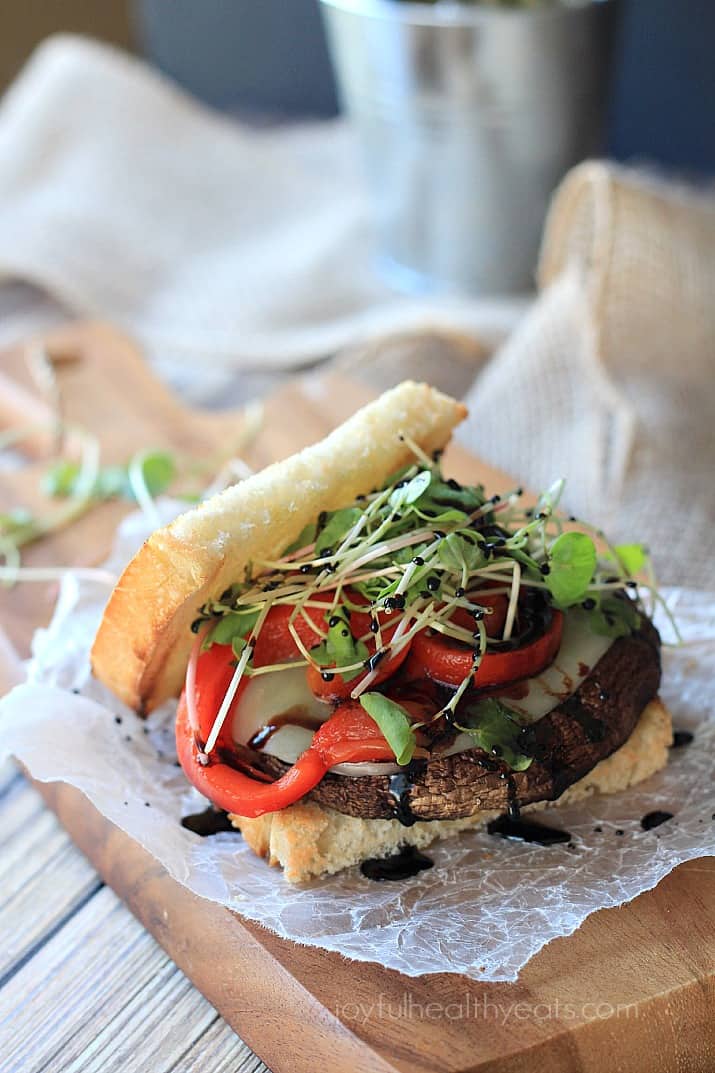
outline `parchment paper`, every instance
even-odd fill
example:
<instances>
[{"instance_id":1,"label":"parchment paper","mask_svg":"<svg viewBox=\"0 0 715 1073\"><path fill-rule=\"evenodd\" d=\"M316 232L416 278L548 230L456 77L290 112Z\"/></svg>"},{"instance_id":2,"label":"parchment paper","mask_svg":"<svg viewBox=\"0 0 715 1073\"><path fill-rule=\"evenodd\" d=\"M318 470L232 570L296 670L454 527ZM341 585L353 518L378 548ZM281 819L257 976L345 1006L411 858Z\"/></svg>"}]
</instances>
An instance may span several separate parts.
<instances>
[{"instance_id":1,"label":"parchment paper","mask_svg":"<svg viewBox=\"0 0 715 1073\"><path fill-rule=\"evenodd\" d=\"M654 886L680 862L715 853L715 721L712 683L715 678L715 596L688 590L665 590L686 642L681 648L665 650L663 697L672 710L676 728L695 732L693 744L672 751L668 768L636 789L551 813L551 822L572 832L572 844L546 848L505 841L485 833L471 833L429 848L435 867L403 882L376 883L363 877L357 868L299 889L288 885L279 872L254 856L236 833L202 839L180 826L180 818L205 806L175 763L172 726L174 706L170 703L144 723L89 676L88 650L108 593L107 585L66 576L51 626L36 635L28 682L15 688L0 704L1 750L21 761L37 780L62 780L79 788L103 814L147 849L181 883L197 894L224 904L289 939L335 951L360 961L375 961L409 975L451 971L490 981L514 981L524 964L554 937L570 935L592 911L624 903ZM133 514L121 528L109 568L117 572L148 533L142 516ZM651 831L642 831L640 817L656 808L671 811L675 818ZM180 507L168 501L161 506L167 521Z\"/></svg>"}]
</instances>

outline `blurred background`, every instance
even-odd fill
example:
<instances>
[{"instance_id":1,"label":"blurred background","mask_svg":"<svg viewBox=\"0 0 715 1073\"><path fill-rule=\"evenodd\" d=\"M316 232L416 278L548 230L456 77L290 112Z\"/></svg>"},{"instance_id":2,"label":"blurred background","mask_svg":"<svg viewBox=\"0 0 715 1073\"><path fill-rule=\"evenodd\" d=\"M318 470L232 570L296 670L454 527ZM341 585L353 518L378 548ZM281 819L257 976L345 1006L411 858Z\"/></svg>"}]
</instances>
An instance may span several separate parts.
<instances>
[{"instance_id":1,"label":"blurred background","mask_svg":"<svg viewBox=\"0 0 715 1073\"><path fill-rule=\"evenodd\" d=\"M425 378L469 402L472 415L459 434L481 457L542 487L559 471L570 477L571 507L619 533L663 533L662 498L700 512L704 532L712 530L715 388L712 365L715 348L715 63L714 0L227 0L66 0L4 4L0 57L0 107L0 346L74 318L101 318L135 340L154 369L193 403L220 408L254 400L305 368L337 368L377 390L406 377ZM681 578L715 577L715 563L693 525L689 550L679 563ZM683 540L672 508L673 540Z\"/></svg>"},{"instance_id":2,"label":"blurred background","mask_svg":"<svg viewBox=\"0 0 715 1073\"><path fill-rule=\"evenodd\" d=\"M69 31L89 34L144 54L198 96L216 107L279 115L328 116L337 113L338 101L317 0L149 0L62 0L58 3L32 2L3 4L3 30L0 40L0 87L7 86L39 41L53 32ZM687 172L715 173L715 126L712 107L715 100L715 4L710 0L622 0L606 146L609 155L622 160L645 159Z\"/></svg>"},{"instance_id":3,"label":"blurred background","mask_svg":"<svg viewBox=\"0 0 715 1073\"><path fill-rule=\"evenodd\" d=\"M56 4L31 3L6 12L0 49L0 83L8 84L37 43L54 31L80 31L139 53L205 103L255 125L350 113L374 214L375 267L386 284L408 294L464 295L525 294L531 292L547 204L559 181L578 161L600 155L670 172L694 180L715 170L715 131L710 104L715 98L715 69L710 48L715 37L715 4L710 0L602 0L554 4L553 0L488 0L484 3L402 3L397 0L261 0L111 0L98 6L86 0L66 0Z\"/></svg>"}]
</instances>

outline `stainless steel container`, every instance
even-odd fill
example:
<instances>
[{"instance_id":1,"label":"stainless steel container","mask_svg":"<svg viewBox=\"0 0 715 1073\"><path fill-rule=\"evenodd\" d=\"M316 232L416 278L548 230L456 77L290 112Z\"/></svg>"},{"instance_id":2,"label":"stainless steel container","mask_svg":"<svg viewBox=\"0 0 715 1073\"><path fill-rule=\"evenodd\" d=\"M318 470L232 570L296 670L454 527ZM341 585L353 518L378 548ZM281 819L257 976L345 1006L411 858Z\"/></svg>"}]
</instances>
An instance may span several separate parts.
<instances>
[{"instance_id":1,"label":"stainless steel container","mask_svg":"<svg viewBox=\"0 0 715 1073\"><path fill-rule=\"evenodd\" d=\"M542 226L550 194L566 171L574 164L599 150L617 0L587 0L522 11L442 2L432 5L385 0L320 0L343 103L358 129L376 209L380 261L393 280L406 289L467 293L520 292L531 288Z\"/></svg>"}]
</instances>

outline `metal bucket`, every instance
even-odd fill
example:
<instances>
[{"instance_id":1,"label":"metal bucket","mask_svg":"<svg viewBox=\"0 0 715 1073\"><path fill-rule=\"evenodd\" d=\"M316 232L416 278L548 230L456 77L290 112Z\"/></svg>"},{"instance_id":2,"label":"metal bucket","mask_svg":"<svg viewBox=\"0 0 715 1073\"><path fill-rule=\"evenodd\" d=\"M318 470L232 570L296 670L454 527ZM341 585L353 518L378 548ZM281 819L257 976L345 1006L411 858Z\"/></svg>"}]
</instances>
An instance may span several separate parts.
<instances>
[{"instance_id":1,"label":"metal bucket","mask_svg":"<svg viewBox=\"0 0 715 1073\"><path fill-rule=\"evenodd\" d=\"M376 209L381 264L395 283L405 289L472 294L525 291L531 289L542 227L550 195L568 168L599 150L617 0L594 0L521 11L440 2L432 6L395 0L320 0L343 103L358 129Z\"/></svg>"}]
</instances>

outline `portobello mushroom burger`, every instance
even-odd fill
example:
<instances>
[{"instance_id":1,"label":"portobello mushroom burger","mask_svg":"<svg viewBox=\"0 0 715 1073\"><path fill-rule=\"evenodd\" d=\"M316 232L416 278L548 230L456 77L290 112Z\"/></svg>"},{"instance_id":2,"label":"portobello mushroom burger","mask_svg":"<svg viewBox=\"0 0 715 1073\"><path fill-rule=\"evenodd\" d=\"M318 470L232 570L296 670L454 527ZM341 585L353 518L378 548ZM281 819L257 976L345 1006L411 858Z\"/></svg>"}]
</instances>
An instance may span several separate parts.
<instances>
[{"instance_id":1,"label":"portobello mushroom burger","mask_svg":"<svg viewBox=\"0 0 715 1073\"><path fill-rule=\"evenodd\" d=\"M441 454L465 407L426 385L406 382L362 409L323 441L236 484L153 534L126 569L107 605L92 651L93 670L122 700L143 712L180 693L176 722L177 756L187 777L243 834L250 846L296 882L474 828L495 816L627 787L664 766L672 736L670 715L658 698L661 640L646 611L656 595L645 550L638 544L614 546L598 531L557 511L562 481L532 501L518 488L489 496L481 485L460 484L442 473Z\"/></svg>"}]
</instances>

